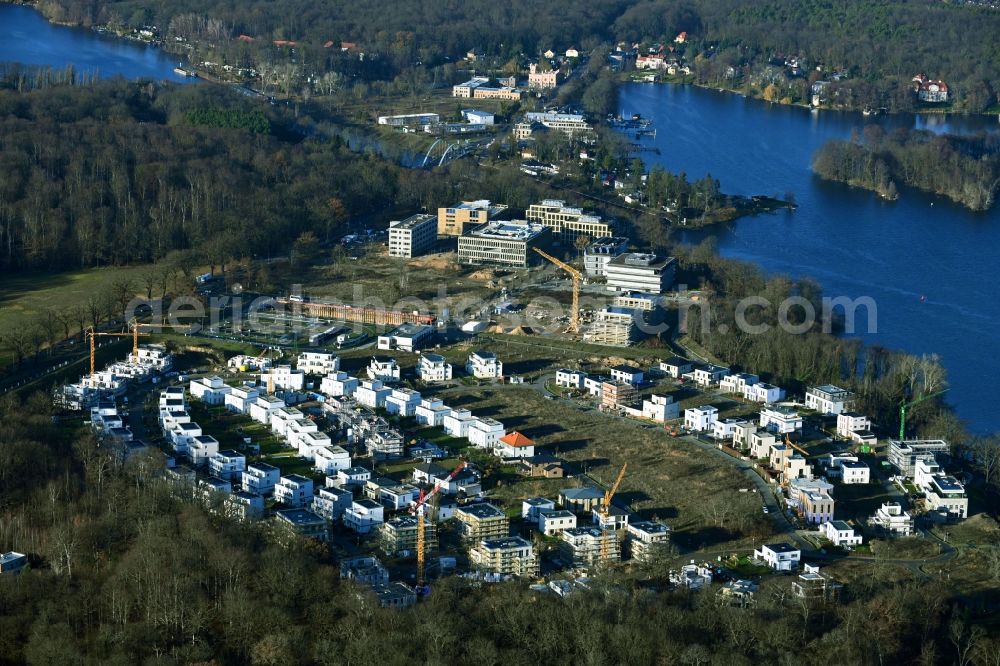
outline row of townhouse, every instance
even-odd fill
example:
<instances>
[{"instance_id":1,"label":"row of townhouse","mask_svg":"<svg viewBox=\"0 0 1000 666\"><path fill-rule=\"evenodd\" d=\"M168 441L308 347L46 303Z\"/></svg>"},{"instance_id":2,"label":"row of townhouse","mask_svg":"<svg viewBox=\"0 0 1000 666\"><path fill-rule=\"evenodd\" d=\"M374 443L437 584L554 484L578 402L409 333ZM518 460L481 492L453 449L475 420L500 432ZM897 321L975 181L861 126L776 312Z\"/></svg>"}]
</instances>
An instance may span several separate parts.
<instances>
[{"instance_id":1,"label":"row of townhouse","mask_svg":"<svg viewBox=\"0 0 1000 666\"><path fill-rule=\"evenodd\" d=\"M686 409L684 416L684 427L691 432L701 432L710 433L717 439L729 439L735 436L737 429L745 425L746 421L730 419L719 421L719 409L712 405L704 405ZM803 425L803 417L793 408L784 405L766 404L760 411L758 421L760 427L771 432L781 435L791 434L801 430Z\"/></svg>"}]
</instances>

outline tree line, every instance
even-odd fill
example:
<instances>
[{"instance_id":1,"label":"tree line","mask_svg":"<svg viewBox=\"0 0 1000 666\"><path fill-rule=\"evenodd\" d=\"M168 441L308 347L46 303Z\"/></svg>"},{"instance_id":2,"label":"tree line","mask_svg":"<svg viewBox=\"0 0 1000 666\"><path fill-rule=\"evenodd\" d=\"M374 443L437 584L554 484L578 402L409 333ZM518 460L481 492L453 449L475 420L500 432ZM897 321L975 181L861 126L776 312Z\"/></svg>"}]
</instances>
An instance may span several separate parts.
<instances>
[{"instance_id":1,"label":"tree line","mask_svg":"<svg viewBox=\"0 0 1000 666\"><path fill-rule=\"evenodd\" d=\"M897 183L945 196L973 210L986 210L993 206L1000 183L1000 138L990 132L971 136L941 135L929 131L900 129L887 133L878 125L865 126L863 137L856 136L850 141L832 140L823 145L813 157L813 171L823 178L875 191L887 199L898 198Z\"/></svg>"}]
</instances>

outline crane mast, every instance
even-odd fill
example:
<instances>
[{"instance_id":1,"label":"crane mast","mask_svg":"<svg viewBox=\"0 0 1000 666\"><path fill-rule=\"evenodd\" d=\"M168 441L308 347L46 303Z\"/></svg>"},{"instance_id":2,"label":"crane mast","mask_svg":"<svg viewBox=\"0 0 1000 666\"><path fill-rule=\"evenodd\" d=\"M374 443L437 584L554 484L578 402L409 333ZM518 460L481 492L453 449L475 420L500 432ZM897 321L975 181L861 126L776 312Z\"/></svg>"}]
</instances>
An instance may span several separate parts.
<instances>
[{"instance_id":1,"label":"crane mast","mask_svg":"<svg viewBox=\"0 0 1000 666\"><path fill-rule=\"evenodd\" d=\"M535 252L551 263L555 265L571 275L572 279L572 308L569 328L569 332L575 334L579 334L580 314L580 294L583 278L583 274L577 269L538 248L533 248Z\"/></svg>"}]
</instances>

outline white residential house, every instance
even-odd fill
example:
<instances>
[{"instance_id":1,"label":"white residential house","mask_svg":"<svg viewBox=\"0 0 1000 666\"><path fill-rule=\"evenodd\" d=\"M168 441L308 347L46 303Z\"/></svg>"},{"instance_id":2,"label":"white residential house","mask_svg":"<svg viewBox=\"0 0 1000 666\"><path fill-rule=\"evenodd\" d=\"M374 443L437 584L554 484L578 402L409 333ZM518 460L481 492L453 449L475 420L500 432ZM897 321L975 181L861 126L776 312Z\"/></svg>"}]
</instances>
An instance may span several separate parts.
<instances>
[{"instance_id":1,"label":"white residential house","mask_svg":"<svg viewBox=\"0 0 1000 666\"><path fill-rule=\"evenodd\" d=\"M291 474L286 476L281 476L274 488L274 494L275 500L289 507L299 508L308 507L312 500L313 494L313 480L298 474Z\"/></svg>"},{"instance_id":2,"label":"white residential house","mask_svg":"<svg viewBox=\"0 0 1000 666\"><path fill-rule=\"evenodd\" d=\"M417 424L434 427L442 426L446 416L450 415L452 410L444 404L442 400L438 399L424 398L416 408L414 413Z\"/></svg>"},{"instance_id":3,"label":"white residential house","mask_svg":"<svg viewBox=\"0 0 1000 666\"><path fill-rule=\"evenodd\" d=\"M756 429L750 433L749 442L750 458L757 459L768 458L772 448L778 445L778 440L775 434L765 430Z\"/></svg>"},{"instance_id":4,"label":"white residential house","mask_svg":"<svg viewBox=\"0 0 1000 666\"><path fill-rule=\"evenodd\" d=\"M747 400L760 403L775 403L785 398L785 391L779 387L768 383L759 382L745 388L743 392L743 397Z\"/></svg>"},{"instance_id":5,"label":"white residential house","mask_svg":"<svg viewBox=\"0 0 1000 666\"><path fill-rule=\"evenodd\" d=\"M476 417L469 423L467 431L467 437L470 443L475 447L492 451L498 444L500 440L506 433L504 425L500 422L491 418L483 417Z\"/></svg>"},{"instance_id":6,"label":"white residential house","mask_svg":"<svg viewBox=\"0 0 1000 666\"><path fill-rule=\"evenodd\" d=\"M343 515L343 519L345 526L359 534L367 534L378 528L384 521L384 507L373 500L365 498L353 501L350 507L346 509Z\"/></svg>"},{"instance_id":7,"label":"white residential house","mask_svg":"<svg viewBox=\"0 0 1000 666\"><path fill-rule=\"evenodd\" d=\"M249 414L252 420L259 422L266 425L270 423L271 415L278 410L285 407L285 402L281 399L274 396L263 395L259 395L257 399L250 405Z\"/></svg>"},{"instance_id":8,"label":"white residential house","mask_svg":"<svg viewBox=\"0 0 1000 666\"><path fill-rule=\"evenodd\" d=\"M224 404L226 394L230 392L230 387L226 385L221 377L215 376L195 379L191 380L189 387L192 396L210 405L220 405Z\"/></svg>"},{"instance_id":9,"label":"white residential house","mask_svg":"<svg viewBox=\"0 0 1000 666\"><path fill-rule=\"evenodd\" d=\"M246 459L244 455L234 450L223 450L218 452L208 460L209 470L212 476L231 482L240 480L244 471L246 470Z\"/></svg>"},{"instance_id":10,"label":"white residential house","mask_svg":"<svg viewBox=\"0 0 1000 666\"><path fill-rule=\"evenodd\" d=\"M760 381L758 376L750 373L735 373L722 378L719 384L720 391L727 393L743 395L748 387L756 384Z\"/></svg>"},{"instance_id":11,"label":"white residential house","mask_svg":"<svg viewBox=\"0 0 1000 666\"><path fill-rule=\"evenodd\" d=\"M391 350L396 349L411 353L424 346L435 336L435 328L429 325L417 324L405 322L404 323L377 338L377 346L379 350Z\"/></svg>"},{"instance_id":12,"label":"white residential house","mask_svg":"<svg viewBox=\"0 0 1000 666\"><path fill-rule=\"evenodd\" d=\"M501 437L494 450L495 454L499 457L504 459L519 458L532 458L535 454L535 442L530 438L517 431L514 431Z\"/></svg>"},{"instance_id":13,"label":"white residential house","mask_svg":"<svg viewBox=\"0 0 1000 666\"><path fill-rule=\"evenodd\" d=\"M659 366L659 370L668 376L674 379L678 379L687 374L692 372L694 368L694 364L685 359L678 357L673 357L665 361L660 362Z\"/></svg>"},{"instance_id":14,"label":"white residential house","mask_svg":"<svg viewBox=\"0 0 1000 666\"><path fill-rule=\"evenodd\" d=\"M298 452L299 457L308 460L314 460L316 451L332 446L332 440L328 434L320 431L313 430L311 431L294 431L289 441L290 443Z\"/></svg>"},{"instance_id":15,"label":"white residential house","mask_svg":"<svg viewBox=\"0 0 1000 666\"><path fill-rule=\"evenodd\" d=\"M590 397L601 397L603 390L603 385L608 379L607 377L597 376L593 377L589 376L584 376L584 390Z\"/></svg>"},{"instance_id":16,"label":"white residential house","mask_svg":"<svg viewBox=\"0 0 1000 666\"><path fill-rule=\"evenodd\" d=\"M421 394L410 389L402 388L392 390L385 400L385 408L388 413L406 417L414 416L416 409L421 403Z\"/></svg>"},{"instance_id":17,"label":"white residential house","mask_svg":"<svg viewBox=\"0 0 1000 666\"><path fill-rule=\"evenodd\" d=\"M372 475L371 470L358 466L338 470L334 479L328 478L326 486L335 485L344 488L363 486L370 480Z\"/></svg>"},{"instance_id":18,"label":"white residential house","mask_svg":"<svg viewBox=\"0 0 1000 666\"><path fill-rule=\"evenodd\" d=\"M795 432L802 429L803 421L802 417L797 411L792 408L781 405L766 405L761 409L759 423L761 427L773 432L780 434L787 434Z\"/></svg>"},{"instance_id":19,"label":"white residential house","mask_svg":"<svg viewBox=\"0 0 1000 666\"><path fill-rule=\"evenodd\" d=\"M684 425L687 430L693 432L701 432L708 431L713 429L713 425L718 419L718 409L713 406L707 405L685 409Z\"/></svg>"},{"instance_id":20,"label":"white residential house","mask_svg":"<svg viewBox=\"0 0 1000 666\"><path fill-rule=\"evenodd\" d=\"M480 350L470 354L465 367L466 373L478 379L493 379L503 377L503 364L493 352Z\"/></svg>"},{"instance_id":21,"label":"white residential house","mask_svg":"<svg viewBox=\"0 0 1000 666\"><path fill-rule=\"evenodd\" d=\"M208 435L199 435L190 439L188 452L192 465L199 466L207 464L210 458L218 453L219 449L219 443L217 439Z\"/></svg>"},{"instance_id":22,"label":"white residential house","mask_svg":"<svg viewBox=\"0 0 1000 666\"><path fill-rule=\"evenodd\" d=\"M202 430L199 424L188 421L176 423L169 434L173 450L179 455L188 455L194 438L202 435Z\"/></svg>"},{"instance_id":23,"label":"white residential house","mask_svg":"<svg viewBox=\"0 0 1000 666\"><path fill-rule=\"evenodd\" d=\"M537 522L538 530L543 534L547 536L555 536L565 529L577 528L577 518L575 514L567 510L546 509L537 511Z\"/></svg>"},{"instance_id":24,"label":"white residential house","mask_svg":"<svg viewBox=\"0 0 1000 666\"><path fill-rule=\"evenodd\" d=\"M888 502L881 505L874 515L869 521L869 525L890 536L911 536L914 529L914 521L911 515L903 509L899 503L893 502Z\"/></svg>"},{"instance_id":25,"label":"white residential house","mask_svg":"<svg viewBox=\"0 0 1000 666\"><path fill-rule=\"evenodd\" d=\"M231 387L230 391L225 395L225 405L228 410L240 414L247 414L251 405L259 396L259 390L256 386L242 385L235 387Z\"/></svg>"},{"instance_id":26,"label":"white residential house","mask_svg":"<svg viewBox=\"0 0 1000 666\"><path fill-rule=\"evenodd\" d=\"M731 418L723 420L716 420L712 425L712 437L718 441L729 440L734 440L738 427L747 424L745 420Z\"/></svg>"},{"instance_id":27,"label":"white residential house","mask_svg":"<svg viewBox=\"0 0 1000 666\"><path fill-rule=\"evenodd\" d=\"M183 410L186 406L184 401L185 397L184 387L179 386L165 387L160 393L158 406L162 409L168 407L179 407Z\"/></svg>"},{"instance_id":28,"label":"white residential house","mask_svg":"<svg viewBox=\"0 0 1000 666\"><path fill-rule=\"evenodd\" d=\"M447 381L453 379L453 366L446 361L445 357L438 354L430 353L420 354L417 365L417 375L420 380L426 383L431 383Z\"/></svg>"},{"instance_id":29,"label":"white residential house","mask_svg":"<svg viewBox=\"0 0 1000 666\"><path fill-rule=\"evenodd\" d=\"M644 374L642 370L633 366L625 365L619 365L610 369L610 373L613 380L623 382L634 386L643 384L644 379Z\"/></svg>"},{"instance_id":30,"label":"white residential house","mask_svg":"<svg viewBox=\"0 0 1000 666\"><path fill-rule=\"evenodd\" d=\"M537 522L539 513L542 511L555 509L555 502L550 499L539 497L522 500L522 510L521 514L523 519L530 523Z\"/></svg>"},{"instance_id":31,"label":"white residential house","mask_svg":"<svg viewBox=\"0 0 1000 666\"><path fill-rule=\"evenodd\" d=\"M382 357L374 356L371 360L366 370L367 376L374 381L379 381L383 383L390 383L399 382L401 375L400 368L395 358L387 357Z\"/></svg>"},{"instance_id":32,"label":"white residential house","mask_svg":"<svg viewBox=\"0 0 1000 666\"><path fill-rule=\"evenodd\" d=\"M838 415L848 409L854 398L854 394L848 391L833 385L828 384L807 389L805 397L805 406L809 409L813 409L821 414Z\"/></svg>"},{"instance_id":33,"label":"white residential house","mask_svg":"<svg viewBox=\"0 0 1000 666\"><path fill-rule=\"evenodd\" d=\"M281 475L278 468L265 463L258 463L247 464L246 471L242 472L241 486L243 490L263 496L270 496L279 480Z\"/></svg>"},{"instance_id":34,"label":"white residential house","mask_svg":"<svg viewBox=\"0 0 1000 666\"><path fill-rule=\"evenodd\" d=\"M155 344L139 345L137 365L153 369L161 373L168 371L172 365L173 361L173 355L169 353L163 345ZM129 361L132 362L132 354L129 354Z\"/></svg>"},{"instance_id":35,"label":"white residential house","mask_svg":"<svg viewBox=\"0 0 1000 666\"><path fill-rule=\"evenodd\" d=\"M849 455L838 455L830 454L826 464L827 468L826 475L832 480L837 480L844 484L866 484L870 482L870 469L867 464L858 460L857 456Z\"/></svg>"},{"instance_id":36,"label":"white residential house","mask_svg":"<svg viewBox=\"0 0 1000 666\"><path fill-rule=\"evenodd\" d=\"M363 380L353 394L354 399L358 404L372 409L384 407L387 398L393 390L383 385L382 381L378 380Z\"/></svg>"},{"instance_id":37,"label":"white residential house","mask_svg":"<svg viewBox=\"0 0 1000 666\"><path fill-rule=\"evenodd\" d=\"M269 386L273 383L273 387L277 388L295 391L302 391L305 385L305 373L299 369L294 369L289 365L279 365L270 369L267 374L261 374L261 384L265 386Z\"/></svg>"},{"instance_id":38,"label":"white residential house","mask_svg":"<svg viewBox=\"0 0 1000 666\"><path fill-rule=\"evenodd\" d=\"M326 520L332 522L338 521L344 513L351 505L353 501L353 494L349 491L334 487L323 487L318 490L317 495L313 498L312 511Z\"/></svg>"},{"instance_id":39,"label":"white residential house","mask_svg":"<svg viewBox=\"0 0 1000 666\"><path fill-rule=\"evenodd\" d=\"M711 365L706 366L698 367L689 373L692 381L699 386L706 387L716 386L722 379L731 373L728 368Z\"/></svg>"},{"instance_id":40,"label":"white residential house","mask_svg":"<svg viewBox=\"0 0 1000 666\"><path fill-rule=\"evenodd\" d=\"M563 368L556 371L556 385L560 387L576 390L581 390L584 386L584 381L587 373L577 370Z\"/></svg>"},{"instance_id":41,"label":"white residential house","mask_svg":"<svg viewBox=\"0 0 1000 666\"><path fill-rule=\"evenodd\" d=\"M320 392L329 397L341 397L353 395L359 385L358 379L342 371L337 371L328 375L322 379L320 387Z\"/></svg>"},{"instance_id":42,"label":"white residential house","mask_svg":"<svg viewBox=\"0 0 1000 666\"><path fill-rule=\"evenodd\" d=\"M776 571L792 571L798 568L801 557L801 550L787 543L774 543L770 544L762 545L760 549L754 551L754 555L755 559L762 560L767 566Z\"/></svg>"},{"instance_id":43,"label":"white residential house","mask_svg":"<svg viewBox=\"0 0 1000 666\"><path fill-rule=\"evenodd\" d=\"M658 395L651 395L648 399L644 399L642 403L642 415L643 417L660 423L679 418L679 404L674 401L672 396Z\"/></svg>"},{"instance_id":44,"label":"white residential house","mask_svg":"<svg viewBox=\"0 0 1000 666\"><path fill-rule=\"evenodd\" d=\"M265 508L264 498L258 494L246 491L237 491L227 497L227 513L231 519L242 521L248 521L262 516Z\"/></svg>"},{"instance_id":45,"label":"white residential house","mask_svg":"<svg viewBox=\"0 0 1000 666\"><path fill-rule=\"evenodd\" d=\"M846 411L837 414L837 434L845 439L854 440L857 433L866 433L871 431L872 424L869 418L865 415L859 413Z\"/></svg>"},{"instance_id":46,"label":"white residential house","mask_svg":"<svg viewBox=\"0 0 1000 666\"><path fill-rule=\"evenodd\" d=\"M954 477L945 473L937 462L932 459L920 459L915 463L914 484L924 492L926 505L929 511L938 511L950 518L964 519L968 517L968 508L969 500L963 485Z\"/></svg>"},{"instance_id":47,"label":"white residential house","mask_svg":"<svg viewBox=\"0 0 1000 666\"><path fill-rule=\"evenodd\" d=\"M323 352L304 352L299 355L296 366L298 370L310 375L317 375L326 376L340 371L340 359L336 354Z\"/></svg>"},{"instance_id":48,"label":"white residential house","mask_svg":"<svg viewBox=\"0 0 1000 666\"><path fill-rule=\"evenodd\" d=\"M314 469L318 472L328 476L335 475L338 470L351 468L351 456L344 448L338 445L331 445L314 449L313 454Z\"/></svg>"},{"instance_id":49,"label":"white residential house","mask_svg":"<svg viewBox=\"0 0 1000 666\"><path fill-rule=\"evenodd\" d=\"M467 438L469 427L474 419L472 415L471 411L463 409L453 409L450 414L445 415L443 419L442 425L446 433L450 436L456 438Z\"/></svg>"},{"instance_id":50,"label":"white residential house","mask_svg":"<svg viewBox=\"0 0 1000 666\"><path fill-rule=\"evenodd\" d=\"M294 422L305 418L305 414L295 407L280 407L270 414L270 426L273 433L278 436L287 439L289 428Z\"/></svg>"},{"instance_id":51,"label":"white residential house","mask_svg":"<svg viewBox=\"0 0 1000 666\"><path fill-rule=\"evenodd\" d=\"M820 533L836 546L840 547L842 546L851 547L861 545L863 540L862 535L856 532L854 528L844 521L840 520L832 520L822 524L819 529Z\"/></svg>"}]
</instances>

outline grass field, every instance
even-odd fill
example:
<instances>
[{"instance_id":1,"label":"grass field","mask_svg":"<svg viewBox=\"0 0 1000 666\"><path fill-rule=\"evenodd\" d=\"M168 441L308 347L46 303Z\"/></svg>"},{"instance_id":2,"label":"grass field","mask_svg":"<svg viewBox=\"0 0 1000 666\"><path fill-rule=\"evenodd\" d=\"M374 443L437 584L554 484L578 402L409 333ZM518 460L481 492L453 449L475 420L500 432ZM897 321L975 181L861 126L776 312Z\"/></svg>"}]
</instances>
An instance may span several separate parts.
<instances>
[{"instance_id":1,"label":"grass field","mask_svg":"<svg viewBox=\"0 0 1000 666\"><path fill-rule=\"evenodd\" d=\"M447 403L453 407L469 407L478 416L488 416L502 421L508 430L518 430L536 441L539 447L565 459L602 485L610 485L625 461L630 465L615 501L645 517L665 520L674 529L675 539L684 549L716 548L723 544L734 547L749 535L765 536L771 533L770 524L760 518L759 499L750 493L737 492L748 484L738 472L713 456L708 456L657 428L647 428L635 423L601 414L593 410L581 411L547 399L533 389L516 387L461 388L448 394ZM580 479L558 480L538 480L507 478L505 483L492 489L489 495L508 503L537 495L554 496L559 489L581 483Z\"/></svg>"},{"instance_id":2,"label":"grass field","mask_svg":"<svg viewBox=\"0 0 1000 666\"><path fill-rule=\"evenodd\" d=\"M74 307L86 304L89 298L106 290L114 283L123 279L131 281L138 294L140 287L139 276L149 268L145 266L134 266L84 270L57 274L35 273L20 273L6 276L0 286L0 366L5 366L12 362L12 351L4 340L5 335L11 331L30 327L38 322L42 313L48 310L62 312ZM73 325L70 333L78 333L78 326Z\"/></svg>"}]
</instances>

